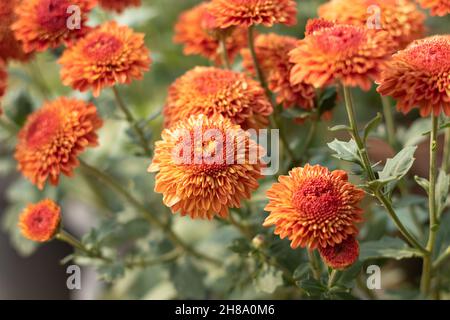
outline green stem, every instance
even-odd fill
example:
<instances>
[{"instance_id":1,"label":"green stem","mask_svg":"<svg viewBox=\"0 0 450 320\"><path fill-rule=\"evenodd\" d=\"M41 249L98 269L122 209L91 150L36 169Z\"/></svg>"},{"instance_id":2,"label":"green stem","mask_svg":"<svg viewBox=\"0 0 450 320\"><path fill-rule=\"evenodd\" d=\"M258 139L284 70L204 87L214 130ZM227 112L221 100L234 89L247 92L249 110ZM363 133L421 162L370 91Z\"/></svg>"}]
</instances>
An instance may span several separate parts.
<instances>
[{"instance_id":1,"label":"green stem","mask_svg":"<svg viewBox=\"0 0 450 320\"><path fill-rule=\"evenodd\" d=\"M73 236L64 230L62 228L59 233L54 237L59 240L65 242L70 245L74 248L85 254L90 257L95 258L102 260L106 262L112 262L112 260L106 257L105 257L99 252L87 249L80 241Z\"/></svg>"},{"instance_id":2,"label":"green stem","mask_svg":"<svg viewBox=\"0 0 450 320\"><path fill-rule=\"evenodd\" d=\"M219 50L221 55L222 61L223 64L226 69L231 70L231 66L229 58L228 53L226 46L226 35L222 33L221 32L220 39L219 45L220 43Z\"/></svg>"},{"instance_id":3,"label":"green stem","mask_svg":"<svg viewBox=\"0 0 450 320\"><path fill-rule=\"evenodd\" d=\"M327 289L331 289L334 285L337 279L339 273L338 273L339 271L335 269L333 269L329 275L327 287L329 288Z\"/></svg>"},{"instance_id":4,"label":"green stem","mask_svg":"<svg viewBox=\"0 0 450 320\"><path fill-rule=\"evenodd\" d=\"M139 140L140 144L144 151L146 155L150 155L151 154L151 150L148 142L143 131L142 131L131 112L125 104L116 87L112 87L113 92L118 106L124 114L128 123L130 124L132 128Z\"/></svg>"},{"instance_id":5,"label":"green stem","mask_svg":"<svg viewBox=\"0 0 450 320\"><path fill-rule=\"evenodd\" d=\"M443 155L442 164L442 168L444 172L449 173L450 165L450 127L449 127L445 129L445 138Z\"/></svg>"},{"instance_id":6,"label":"green stem","mask_svg":"<svg viewBox=\"0 0 450 320\"><path fill-rule=\"evenodd\" d=\"M395 126L394 115L392 109L393 109L390 102L388 97L384 96L381 96L383 111L386 127L386 133L388 142L393 149L397 151L397 143Z\"/></svg>"},{"instance_id":7,"label":"green stem","mask_svg":"<svg viewBox=\"0 0 450 320\"><path fill-rule=\"evenodd\" d=\"M268 88L267 81L263 72L260 66L255 49L254 44L254 26L250 26L248 29L248 45L251 55L256 73L257 77L265 91L268 98L271 99L272 95L269 89Z\"/></svg>"},{"instance_id":8,"label":"green stem","mask_svg":"<svg viewBox=\"0 0 450 320\"><path fill-rule=\"evenodd\" d=\"M437 140L439 117L432 115L432 128L430 138L430 155L429 178L429 235L427 245L428 254L424 255L423 259L423 263L421 285L421 292L425 298L429 295L431 286L432 268L432 259L437 233L439 226L437 215L436 195L437 159L437 155L438 145Z\"/></svg>"},{"instance_id":9,"label":"green stem","mask_svg":"<svg viewBox=\"0 0 450 320\"><path fill-rule=\"evenodd\" d=\"M319 280L320 280L321 274L320 264L319 263L317 259L313 250L311 250L307 249L308 256L310 264L311 272L312 270L314 279Z\"/></svg>"},{"instance_id":10,"label":"green stem","mask_svg":"<svg viewBox=\"0 0 450 320\"><path fill-rule=\"evenodd\" d=\"M367 172L369 182L377 179L372 167L365 145L359 134L353 104L351 93L348 87L342 86L344 92L345 104L350 125L352 137L357 145L360 156L362 160L363 169ZM383 205L386 209L389 215L399 230L406 239L410 245L420 250L425 255L427 251L406 228L398 217L393 208L392 204L380 190L374 190L374 195Z\"/></svg>"},{"instance_id":11,"label":"green stem","mask_svg":"<svg viewBox=\"0 0 450 320\"><path fill-rule=\"evenodd\" d=\"M217 265L221 265L221 261L206 255L197 251L178 237L170 227L159 220L153 213L122 186L121 184L99 170L89 165L82 160L80 160L80 166L85 172L94 176L108 186L112 190L120 195L130 203L136 210L140 211L146 220L166 233L169 238L174 245L183 249L187 253L197 258Z\"/></svg>"},{"instance_id":12,"label":"green stem","mask_svg":"<svg viewBox=\"0 0 450 320\"><path fill-rule=\"evenodd\" d=\"M181 256L182 252L182 251L178 249L175 249L167 253L163 254L156 258L146 259L129 259L125 264L126 267L131 269L134 268L144 268L156 265L158 265L172 262L176 260Z\"/></svg>"}]
</instances>

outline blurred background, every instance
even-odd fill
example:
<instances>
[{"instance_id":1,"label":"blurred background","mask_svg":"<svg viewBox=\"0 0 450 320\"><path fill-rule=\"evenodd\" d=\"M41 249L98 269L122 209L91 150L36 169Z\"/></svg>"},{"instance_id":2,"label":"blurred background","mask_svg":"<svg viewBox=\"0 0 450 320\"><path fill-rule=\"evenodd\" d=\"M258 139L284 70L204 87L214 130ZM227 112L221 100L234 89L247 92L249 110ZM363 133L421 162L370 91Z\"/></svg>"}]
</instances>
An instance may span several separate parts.
<instances>
[{"instance_id":1,"label":"blurred background","mask_svg":"<svg viewBox=\"0 0 450 320\"><path fill-rule=\"evenodd\" d=\"M118 200L103 190L102 186L88 177L78 174L74 179L63 178L59 188L48 187L40 193L16 172L12 154L15 142L0 133L0 217L1 221L0 238L0 299L63 299L124 298L171 298L175 296L173 285L155 278L153 269L128 275L113 287L99 279L93 269L82 268L82 290L68 291L66 285L66 266L60 265L60 260L70 254L73 249L56 241L40 246L22 239L15 226L18 214L26 204L46 196L56 199L63 205L65 227L79 237L85 234L107 218L110 212L117 213L127 211ZM120 91L137 116L149 120L153 140L158 139L161 129L162 118L159 114L164 102L168 85L178 77L196 65L210 65L207 60L194 56L184 56L180 45L173 44L173 27L179 14L199 2L194 0L143 0L143 7L136 9L130 9L118 16L96 10L92 13L92 25L113 18L146 34L146 42L152 53L153 65L143 81L134 82L130 87L121 87ZM116 117L113 95L106 90L100 98L93 100L104 117L111 119L101 131L101 146L86 153L84 157L106 171L119 177L133 177L128 183L131 190L140 190L140 196L162 214L168 214L168 210L162 207L161 198L153 193L153 177L144 172L150 161L134 155L136 151L126 132L126 124ZM22 123L30 112L40 107L46 93L53 97L68 95L93 99L89 94L78 94L62 86L56 61L61 52L57 50L50 53L39 54L34 62L26 65L12 64L9 68L9 88L3 102L5 112L17 123ZM194 222L185 220L183 224L176 224L177 231L186 238L195 240L214 233L214 239L206 244L199 244L205 248L215 248L215 241L224 243L233 237L233 230L214 231L215 226L204 222ZM344 110L339 107L334 111L332 122L322 124L314 145L316 158L312 161L335 167L340 164L331 161L325 142L332 141L326 127L346 122ZM293 28L276 27L270 31L302 38L307 19L316 16L317 6L326 1L300 0L299 5L299 24ZM359 121L366 122L382 109L379 98L373 89L367 94L355 90ZM406 117L396 113L396 119L405 141L411 143L426 124L415 121L419 115L412 113ZM429 34L448 33L450 18L428 18L427 25ZM394 152L380 139L371 139L372 158L383 160ZM421 142L413 174L425 175L427 168L426 142ZM413 273L421 266L412 262L407 269ZM252 291L239 297L262 297ZM408 273L400 275L393 273L393 279L407 277ZM298 127L298 136L304 135L304 128ZM51 92L45 93L46 88L51 88ZM105 286L110 289L106 295Z\"/></svg>"}]
</instances>

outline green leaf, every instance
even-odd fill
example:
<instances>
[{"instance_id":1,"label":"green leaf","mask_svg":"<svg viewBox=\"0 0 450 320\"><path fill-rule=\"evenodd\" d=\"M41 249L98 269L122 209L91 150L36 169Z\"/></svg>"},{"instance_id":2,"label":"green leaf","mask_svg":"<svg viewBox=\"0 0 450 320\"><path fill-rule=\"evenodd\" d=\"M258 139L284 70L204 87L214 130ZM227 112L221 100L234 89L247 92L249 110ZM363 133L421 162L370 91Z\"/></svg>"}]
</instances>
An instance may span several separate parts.
<instances>
[{"instance_id":1,"label":"green leaf","mask_svg":"<svg viewBox=\"0 0 450 320\"><path fill-rule=\"evenodd\" d=\"M351 131L351 128L349 126L343 125L335 125L337 126L329 127L328 130L332 132L343 131Z\"/></svg>"},{"instance_id":2,"label":"green leaf","mask_svg":"<svg viewBox=\"0 0 450 320\"><path fill-rule=\"evenodd\" d=\"M418 146L409 146L400 151L394 158L387 159L386 163L382 171L379 171L379 179L381 182L386 184L386 192L389 193L393 190L398 181L406 175L412 166L414 162L415 158L413 157L416 150Z\"/></svg>"},{"instance_id":3,"label":"green leaf","mask_svg":"<svg viewBox=\"0 0 450 320\"><path fill-rule=\"evenodd\" d=\"M346 142L335 139L331 142L327 144L329 148L336 152L337 153L333 156L339 159L359 164L361 163L361 160L358 152L358 148L354 140L352 138L350 141Z\"/></svg>"},{"instance_id":4,"label":"green leaf","mask_svg":"<svg viewBox=\"0 0 450 320\"><path fill-rule=\"evenodd\" d=\"M414 178L417 184L425 190L428 195L429 192L429 181L426 179L418 176L414 176Z\"/></svg>"},{"instance_id":5,"label":"green leaf","mask_svg":"<svg viewBox=\"0 0 450 320\"><path fill-rule=\"evenodd\" d=\"M437 212L439 217L444 210L447 204L447 201L450 183L450 175L446 174L445 171L441 170L440 169L436 184L436 192L435 197L436 195Z\"/></svg>"},{"instance_id":6,"label":"green leaf","mask_svg":"<svg viewBox=\"0 0 450 320\"><path fill-rule=\"evenodd\" d=\"M377 113L376 117L375 117L367 123L367 124L364 129L364 141L366 141L370 133L378 127L382 119L382 117L381 113Z\"/></svg>"},{"instance_id":7,"label":"green leaf","mask_svg":"<svg viewBox=\"0 0 450 320\"><path fill-rule=\"evenodd\" d=\"M307 111L297 108L289 108L287 109L283 109L281 112L281 116L288 119L303 119L308 118L311 114L311 112Z\"/></svg>"},{"instance_id":8,"label":"green leaf","mask_svg":"<svg viewBox=\"0 0 450 320\"><path fill-rule=\"evenodd\" d=\"M311 279L304 279L296 282L297 286L303 289L307 294L307 295L311 297L318 296L327 291L327 288L319 281L315 279L309 278Z\"/></svg>"},{"instance_id":9,"label":"green leaf","mask_svg":"<svg viewBox=\"0 0 450 320\"><path fill-rule=\"evenodd\" d=\"M272 266L264 265L263 269L259 272L258 276L254 281L256 288L265 293L269 293L270 294L274 292L277 288L283 284L282 272Z\"/></svg>"},{"instance_id":10,"label":"green leaf","mask_svg":"<svg viewBox=\"0 0 450 320\"><path fill-rule=\"evenodd\" d=\"M172 264L169 270L170 272L170 279L174 285L177 291L180 298L191 299L204 299L206 295L206 288L204 283L205 273L202 269L201 271L196 265L195 266L189 258L179 260L177 264Z\"/></svg>"},{"instance_id":11,"label":"green leaf","mask_svg":"<svg viewBox=\"0 0 450 320\"><path fill-rule=\"evenodd\" d=\"M306 276L310 271L310 266L309 262L305 262L305 263L300 264L295 270L293 274L294 279L300 279Z\"/></svg>"},{"instance_id":12,"label":"green leaf","mask_svg":"<svg viewBox=\"0 0 450 320\"><path fill-rule=\"evenodd\" d=\"M122 263L114 263L113 264L109 264L103 265L97 268L97 271L100 279L107 282L113 282L121 278L125 275L125 269Z\"/></svg>"},{"instance_id":13,"label":"green leaf","mask_svg":"<svg viewBox=\"0 0 450 320\"><path fill-rule=\"evenodd\" d=\"M391 258L399 260L402 259L415 257L419 257L422 255L418 250L408 247L407 244L398 238L387 237L383 237L382 239L376 241L372 241L366 242L361 244L359 260L364 261L370 259L387 258Z\"/></svg>"}]
</instances>

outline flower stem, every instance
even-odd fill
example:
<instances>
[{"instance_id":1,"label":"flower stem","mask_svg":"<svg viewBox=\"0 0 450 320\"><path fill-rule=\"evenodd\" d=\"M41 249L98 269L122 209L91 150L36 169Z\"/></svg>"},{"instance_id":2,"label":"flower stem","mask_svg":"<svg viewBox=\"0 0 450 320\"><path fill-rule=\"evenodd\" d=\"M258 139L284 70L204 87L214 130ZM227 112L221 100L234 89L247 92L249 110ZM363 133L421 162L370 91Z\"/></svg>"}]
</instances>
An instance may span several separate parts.
<instances>
[{"instance_id":1,"label":"flower stem","mask_svg":"<svg viewBox=\"0 0 450 320\"><path fill-rule=\"evenodd\" d=\"M183 249L187 253L197 258L217 265L221 265L221 261L199 252L186 243L176 235L174 231L167 225L162 222L148 209L119 183L109 176L105 174L96 168L89 165L82 160L80 160L80 165L85 172L94 176L105 184L111 189L127 200L136 210L140 211L145 219L150 223L167 233L167 235L174 245Z\"/></svg>"},{"instance_id":2,"label":"flower stem","mask_svg":"<svg viewBox=\"0 0 450 320\"><path fill-rule=\"evenodd\" d=\"M339 271L335 269L333 269L329 275L327 287L329 288L327 289L331 289L334 285L337 279L338 274Z\"/></svg>"},{"instance_id":3,"label":"flower stem","mask_svg":"<svg viewBox=\"0 0 450 320\"><path fill-rule=\"evenodd\" d=\"M348 87L342 85L344 93L345 103L350 125L352 137L357 145L360 156L363 162L363 169L366 171L369 181L373 181L377 179L372 167L365 145L359 134L355 115L351 93ZM374 190L374 195L383 205L386 209L389 215L399 230L411 246L416 248L424 254L428 253L427 251L406 228L398 217L393 208L392 204L380 190Z\"/></svg>"},{"instance_id":4,"label":"flower stem","mask_svg":"<svg viewBox=\"0 0 450 320\"><path fill-rule=\"evenodd\" d=\"M65 242L81 252L82 252L88 256L93 258L97 258L106 262L112 262L112 260L108 258L103 256L100 252L92 250L87 249L81 242L65 230L61 229L59 232L55 237L59 240Z\"/></svg>"},{"instance_id":5,"label":"flower stem","mask_svg":"<svg viewBox=\"0 0 450 320\"><path fill-rule=\"evenodd\" d=\"M257 77L265 91L268 98L271 99L271 93L269 89L268 88L267 81L261 68L256 53L254 45L254 28L255 27L251 26L248 29L248 45L251 55L256 73Z\"/></svg>"},{"instance_id":6,"label":"flower stem","mask_svg":"<svg viewBox=\"0 0 450 320\"><path fill-rule=\"evenodd\" d=\"M320 265L317 259L313 250L311 250L307 249L308 256L310 264L311 272L312 270L314 279L319 280L321 275Z\"/></svg>"},{"instance_id":7,"label":"flower stem","mask_svg":"<svg viewBox=\"0 0 450 320\"><path fill-rule=\"evenodd\" d=\"M388 97L384 96L381 96L384 117L386 126L386 130L387 140L390 146L396 151L398 146L397 143L395 125L393 112L392 111L392 107Z\"/></svg>"},{"instance_id":8,"label":"flower stem","mask_svg":"<svg viewBox=\"0 0 450 320\"><path fill-rule=\"evenodd\" d=\"M126 261L125 266L130 269L135 268L144 268L156 265L172 262L176 260L181 256L182 252L182 251L176 248L176 249L161 255L159 257L150 259L138 259L130 260Z\"/></svg>"},{"instance_id":9,"label":"flower stem","mask_svg":"<svg viewBox=\"0 0 450 320\"><path fill-rule=\"evenodd\" d=\"M445 138L442 163L442 168L444 172L449 173L450 167L450 127L447 127L445 130Z\"/></svg>"},{"instance_id":10,"label":"flower stem","mask_svg":"<svg viewBox=\"0 0 450 320\"><path fill-rule=\"evenodd\" d=\"M423 259L423 263L421 285L421 292L425 298L429 295L431 286L432 268L432 259L436 237L439 226L437 215L436 195L437 159L437 154L438 146L437 139L439 118L432 114L432 128L430 138L430 155L429 178L429 230L429 235L427 245L428 254L424 255Z\"/></svg>"},{"instance_id":11,"label":"flower stem","mask_svg":"<svg viewBox=\"0 0 450 320\"><path fill-rule=\"evenodd\" d=\"M220 40L219 45L220 43L219 49L221 56L223 65L226 69L231 70L231 66L229 58L228 53L226 46L226 34L225 36L222 32L220 36Z\"/></svg>"},{"instance_id":12,"label":"flower stem","mask_svg":"<svg viewBox=\"0 0 450 320\"><path fill-rule=\"evenodd\" d=\"M130 111L120 95L118 90L116 87L112 87L113 92L118 106L124 114L126 118L126 119L131 126L132 128L139 140L140 144L144 151L146 155L150 155L151 154L151 150L148 143L144 133L140 127L138 125L134 117Z\"/></svg>"}]
</instances>

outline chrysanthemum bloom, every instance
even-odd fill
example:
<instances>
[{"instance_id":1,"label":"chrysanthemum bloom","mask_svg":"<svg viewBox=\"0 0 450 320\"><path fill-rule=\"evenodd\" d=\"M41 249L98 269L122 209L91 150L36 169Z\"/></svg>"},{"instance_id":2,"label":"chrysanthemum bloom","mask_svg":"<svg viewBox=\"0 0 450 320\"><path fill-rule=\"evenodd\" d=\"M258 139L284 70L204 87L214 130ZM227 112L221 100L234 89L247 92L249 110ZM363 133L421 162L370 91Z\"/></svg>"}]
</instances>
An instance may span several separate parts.
<instances>
[{"instance_id":1,"label":"chrysanthemum bloom","mask_svg":"<svg viewBox=\"0 0 450 320\"><path fill-rule=\"evenodd\" d=\"M139 7L141 4L141 0L98 0L101 7L107 10L114 11L118 13L122 12L126 9L130 7Z\"/></svg>"},{"instance_id":2,"label":"chrysanthemum bloom","mask_svg":"<svg viewBox=\"0 0 450 320\"><path fill-rule=\"evenodd\" d=\"M330 267L337 270L344 269L348 267L357 261L359 254L359 245L357 241L353 236L349 236L349 237L340 243L333 246L321 247L319 248L319 252L321 256L323 261Z\"/></svg>"},{"instance_id":3,"label":"chrysanthemum bloom","mask_svg":"<svg viewBox=\"0 0 450 320\"><path fill-rule=\"evenodd\" d=\"M52 102L47 103L28 117L25 125L19 133L19 139L16 149L15 157L18 162L18 170L34 184L42 190L48 178L52 185L58 185L60 173L71 176L73 170L78 164L77 156L87 147L98 146L98 138L96 132L102 125L102 121L98 116L94 105L83 101L65 98L60 98Z\"/></svg>"},{"instance_id":4,"label":"chrysanthemum bloom","mask_svg":"<svg viewBox=\"0 0 450 320\"><path fill-rule=\"evenodd\" d=\"M258 186L258 180L261 176L263 149L250 139L248 132L244 131L228 119L218 115L211 116L199 115L179 122L169 129L165 129L162 134L162 140L156 143L155 155L148 171L157 172L154 192L163 193L163 201L166 206L170 207L173 213L179 212L183 216L188 214L191 218L212 219L215 215L226 218L229 208L238 208L242 199L249 199L252 193Z\"/></svg>"},{"instance_id":5,"label":"chrysanthemum bloom","mask_svg":"<svg viewBox=\"0 0 450 320\"><path fill-rule=\"evenodd\" d=\"M289 52L296 47L297 40L294 37L282 36L272 33L259 35L256 39L255 44L255 49L257 57L263 72L268 81L269 89L276 94L276 102L287 108L295 106L308 110L314 108L315 90L312 85L304 83L299 83L295 85L291 85L290 80L290 73L293 65L289 60ZM245 48L242 52L244 67L255 75L254 63L249 50Z\"/></svg>"},{"instance_id":6,"label":"chrysanthemum bloom","mask_svg":"<svg viewBox=\"0 0 450 320\"><path fill-rule=\"evenodd\" d=\"M425 30L424 23L426 17L412 0L356 0L352 1L344 0L332 0L319 7L319 16L323 18L345 24L353 24L363 26L370 28L386 30L391 38L396 44L394 52L403 48L411 42L423 36Z\"/></svg>"},{"instance_id":7,"label":"chrysanthemum bloom","mask_svg":"<svg viewBox=\"0 0 450 320\"><path fill-rule=\"evenodd\" d=\"M63 44L68 44L86 34L89 29L86 25L88 14L95 5L96 0L22 0L16 9L17 19L12 26L16 38L21 41L25 52L40 51L44 51L49 48L56 48Z\"/></svg>"},{"instance_id":8,"label":"chrysanthemum bloom","mask_svg":"<svg viewBox=\"0 0 450 320\"><path fill-rule=\"evenodd\" d=\"M169 127L180 120L185 119L192 115L204 114L208 116L216 114L220 114L225 117L231 119L233 123L238 124L244 129L252 128L257 129L264 128L269 124L268 117L273 111L272 105L265 94L264 90L258 82L241 73L210 67L196 67L178 79L170 86L168 98L163 112L165 117L165 127Z\"/></svg>"},{"instance_id":9,"label":"chrysanthemum bloom","mask_svg":"<svg viewBox=\"0 0 450 320\"><path fill-rule=\"evenodd\" d=\"M297 24L297 5L295 1L291 0L212 0L210 10L212 15L216 17L218 25L222 28L227 28L231 26L241 26L248 27L254 25L262 24L269 27L275 24L284 24L290 26Z\"/></svg>"},{"instance_id":10,"label":"chrysanthemum bloom","mask_svg":"<svg viewBox=\"0 0 450 320\"><path fill-rule=\"evenodd\" d=\"M150 69L151 60L149 50L145 47L144 38L145 34L135 32L126 26L120 26L114 22L108 22L81 39L74 45L65 50L58 62L62 65L61 72L61 77L64 84L83 92L92 88L94 97L98 97L102 89L106 87L111 87L117 84L129 84L135 79L139 80L143 78L144 73Z\"/></svg>"},{"instance_id":11,"label":"chrysanthemum bloom","mask_svg":"<svg viewBox=\"0 0 450 320\"><path fill-rule=\"evenodd\" d=\"M289 176L279 176L279 183L275 183L267 192L269 202L265 209L270 212L263 225L267 227L275 224L275 233L282 238L288 237L291 242L291 247L295 249L300 246L312 249L337 245L349 237L358 234L356 223L361 221L362 210L357 206L364 196L364 191L359 189L349 182L347 174L343 170L330 171L326 168L318 165L312 166L307 164L304 168L298 167L289 172Z\"/></svg>"},{"instance_id":12,"label":"chrysanthemum bloom","mask_svg":"<svg viewBox=\"0 0 450 320\"><path fill-rule=\"evenodd\" d=\"M450 0L417 0L422 7L427 9L431 9L431 14L433 15L440 16L444 16L450 13Z\"/></svg>"},{"instance_id":13,"label":"chrysanthemum bloom","mask_svg":"<svg viewBox=\"0 0 450 320\"><path fill-rule=\"evenodd\" d=\"M339 24L329 27L321 23L320 25L310 24L316 28L307 32L305 38L298 42L296 48L290 52L290 60L294 65L291 72L291 84L295 85L306 82L319 88L332 84L338 81L347 86L358 86L365 90L369 90L373 79L378 77L382 66L390 55L393 44L387 32L370 30L360 26Z\"/></svg>"},{"instance_id":14,"label":"chrysanthemum bloom","mask_svg":"<svg viewBox=\"0 0 450 320\"><path fill-rule=\"evenodd\" d=\"M46 242L51 240L59 232L61 221L61 211L58 205L51 200L47 199L34 204L29 204L19 217L19 227L23 236L33 241L40 242Z\"/></svg>"},{"instance_id":15,"label":"chrysanthemum bloom","mask_svg":"<svg viewBox=\"0 0 450 320\"><path fill-rule=\"evenodd\" d=\"M379 82L378 92L384 96L388 95L397 100L397 109L407 114L412 108L417 107L420 109L420 116L425 117L433 111L436 116L443 110L446 115L450 116L450 81L449 77L450 69L450 36L446 35L434 36L413 42L410 46L394 55L382 72Z\"/></svg>"},{"instance_id":16,"label":"chrysanthemum bloom","mask_svg":"<svg viewBox=\"0 0 450 320\"><path fill-rule=\"evenodd\" d=\"M216 29L215 19L210 14L208 10L209 3L202 3L186 11L181 14L175 27L175 31L174 42L179 43L184 45L184 54L189 55L201 55L211 60L220 65L222 63L220 53L220 37L225 37L227 52L228 56L231 61L235 58L239 51L241 49L247 45L247 33L245 28L239 27L224 31Z\"/></svg>"},{"instance_id":17,"label":"chrysanthemum bloom","mask_svg":"<svg viewBox=\"0 0 450 320\"><path fill-rule=\"evenodd\" d=\"M16 20L16 16L14 12L15 8L19 2L19 0L9 0L7 1L1 1L0 4L0 59L7 61L10 59L22 61L25 61L31 56L23 51L22 45L15 37L13 32L11 28L12 23Z\"/></svg>"}]
</instances>

